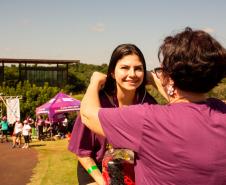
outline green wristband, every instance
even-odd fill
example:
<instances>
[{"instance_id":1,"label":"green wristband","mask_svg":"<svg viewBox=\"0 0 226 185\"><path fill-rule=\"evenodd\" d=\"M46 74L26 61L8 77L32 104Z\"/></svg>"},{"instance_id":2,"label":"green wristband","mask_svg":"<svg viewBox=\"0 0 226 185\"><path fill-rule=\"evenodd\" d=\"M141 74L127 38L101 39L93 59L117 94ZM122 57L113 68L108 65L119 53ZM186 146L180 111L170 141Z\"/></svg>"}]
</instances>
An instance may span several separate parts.
<instances>
[{"instance_id":1,"label":"green wristband","mask_svg":"<svg viewBox=\"0 0 226 185\"><path fill-rule=\"evenodd\" d=\"M93 171L99 168L95 165L96 166L91 166L89 169L88 167L87 171L90 175L92 172Z\"/></svg>"}]
</instances>

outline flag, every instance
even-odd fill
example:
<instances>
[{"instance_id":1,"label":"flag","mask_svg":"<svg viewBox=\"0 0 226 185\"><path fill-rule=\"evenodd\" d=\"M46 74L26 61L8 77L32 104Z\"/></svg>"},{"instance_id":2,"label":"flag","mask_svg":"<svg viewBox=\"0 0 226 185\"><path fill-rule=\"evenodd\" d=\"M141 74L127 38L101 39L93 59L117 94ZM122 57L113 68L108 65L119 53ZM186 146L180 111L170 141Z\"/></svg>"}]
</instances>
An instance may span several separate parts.
<instances>
[{"instance_id":1,"label":"flag","mask_svg":"<svg viewBox=\"0 0 226 185\"><path fill-rule=\"evenodd\" d=\"M7 111L7 120L9 124L13 124L16 120L20 119L20 109L19 98L8 98L10 99L6 99Z\"/></svg>"}]
</instances>

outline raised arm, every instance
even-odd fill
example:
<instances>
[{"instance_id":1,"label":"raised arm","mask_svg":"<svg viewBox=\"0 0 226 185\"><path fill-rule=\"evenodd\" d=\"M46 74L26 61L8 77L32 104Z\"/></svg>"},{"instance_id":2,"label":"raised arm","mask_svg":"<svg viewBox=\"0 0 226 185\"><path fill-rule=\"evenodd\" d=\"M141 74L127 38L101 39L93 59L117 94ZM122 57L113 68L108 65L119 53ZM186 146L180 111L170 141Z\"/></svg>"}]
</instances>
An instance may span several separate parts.
<instances>
[{"instance_id":1,"label":"raised arm","mask_svg":"<svg viewBox=\"0 0 226 185\"><path fill-rule=\"evenodd\" d=\"M80 110L82 122L91 130L96 133L100 135L104 136L104 133L102 128L98 117L98 113L100 108L99 91L105 82L106 80L106 75L102 73L96 72L94 72L91 78L90 83L84 96L81 102L81 108Z\"/></svg>"},{"instance_id":2,"label":"raised arm","mask_svg":"<svg viewBox=\"0 0 226 185\"><path fill-rule=\"evenodd\" d=\"M160 93L168 102L169 99L167 98L169 98L164 90L164 89L159 78L157 78L156 74L151 71L147 71L146 75L147 83L147 84L151 85L157 89Z\"/></svg>"}]
</instances>

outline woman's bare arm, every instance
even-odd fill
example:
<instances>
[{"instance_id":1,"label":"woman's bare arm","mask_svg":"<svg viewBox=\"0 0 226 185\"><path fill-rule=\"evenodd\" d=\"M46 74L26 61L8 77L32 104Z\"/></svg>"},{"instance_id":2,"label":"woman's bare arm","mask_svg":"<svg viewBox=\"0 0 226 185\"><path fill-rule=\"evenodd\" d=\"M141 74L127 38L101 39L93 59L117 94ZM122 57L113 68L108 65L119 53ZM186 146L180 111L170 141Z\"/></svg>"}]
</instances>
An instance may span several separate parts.
<instances>
[{"instance_id":1,"label":"woman's bare arm","mask_svg":"<svg viewBox=\"0 0 226 185\"><path fill-rule=\"evenodd\" d=\"M98 169L96 169L92 171L89 175L93 177L92 178L97 182L95 183L91 183L93 184L104 185L105 183L105 182L102 175L101 171ZM91 167L94 166L96 166L96 164L94 160L90 157L78 157L78 159L82 166L87 170Z\"/></svg>"},{"instance_id":2,"label":"woman's bare arm","mask_svg":"<svg viewBox=\"0 0 226 185\"><path fill-rule=\"evenodd\" d=\"M84 96L81 102L81 108L80 110L82 122L91 130L96 133L100 135L105 136L98 117L98 113L100 108L99 91L106 80L106 75L98 72L94 72L91 78L90 83Z\"/></svg>"}]
</instances>

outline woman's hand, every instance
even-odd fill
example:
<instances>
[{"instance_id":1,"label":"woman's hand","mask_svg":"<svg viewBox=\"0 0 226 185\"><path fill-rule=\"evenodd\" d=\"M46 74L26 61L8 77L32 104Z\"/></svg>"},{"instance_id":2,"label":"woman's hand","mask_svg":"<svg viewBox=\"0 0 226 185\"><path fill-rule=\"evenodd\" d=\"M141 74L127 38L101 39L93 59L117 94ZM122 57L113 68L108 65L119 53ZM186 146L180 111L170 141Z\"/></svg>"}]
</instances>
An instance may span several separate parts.
<instances>
[{"instance_id":1,"label":"woman's hand","mask_svg":"<svg viewBox=\"0 0 226 185\"><path fill-rule=\"evenodd\" d=\"M91 77L90 82L90 84L97 84L98 86L98 90L100 90L104 85L106 81L106 76L107 78L106 74L105 74L98 72L94 72Z\"/></svg>"},{"instance_id":2,"label":"woman's hand","mask_svg":"<svg viewBox=\"0 0 226 185\"><path fill-rule=\"evenodd\" d=\"M166 100L168 100L168 96L165 91L163 86L162 83L161 79L157 77L157 75L153 72L151 71L147 71L146 76L147 80L147 84L150 85L154 86Z\"/></svg>"},{"instance_id":3,"label":"woman's hand","mask_svg":"<svg viewBox=\"0 0 226 185\"><path fill-rule=\"evenodd\" d=\"M146 71L146 77L147 85L151 85L155 87L156 89L157 87L154 80L154 73L151 71Z\"/></svg>"}]
</instances>

